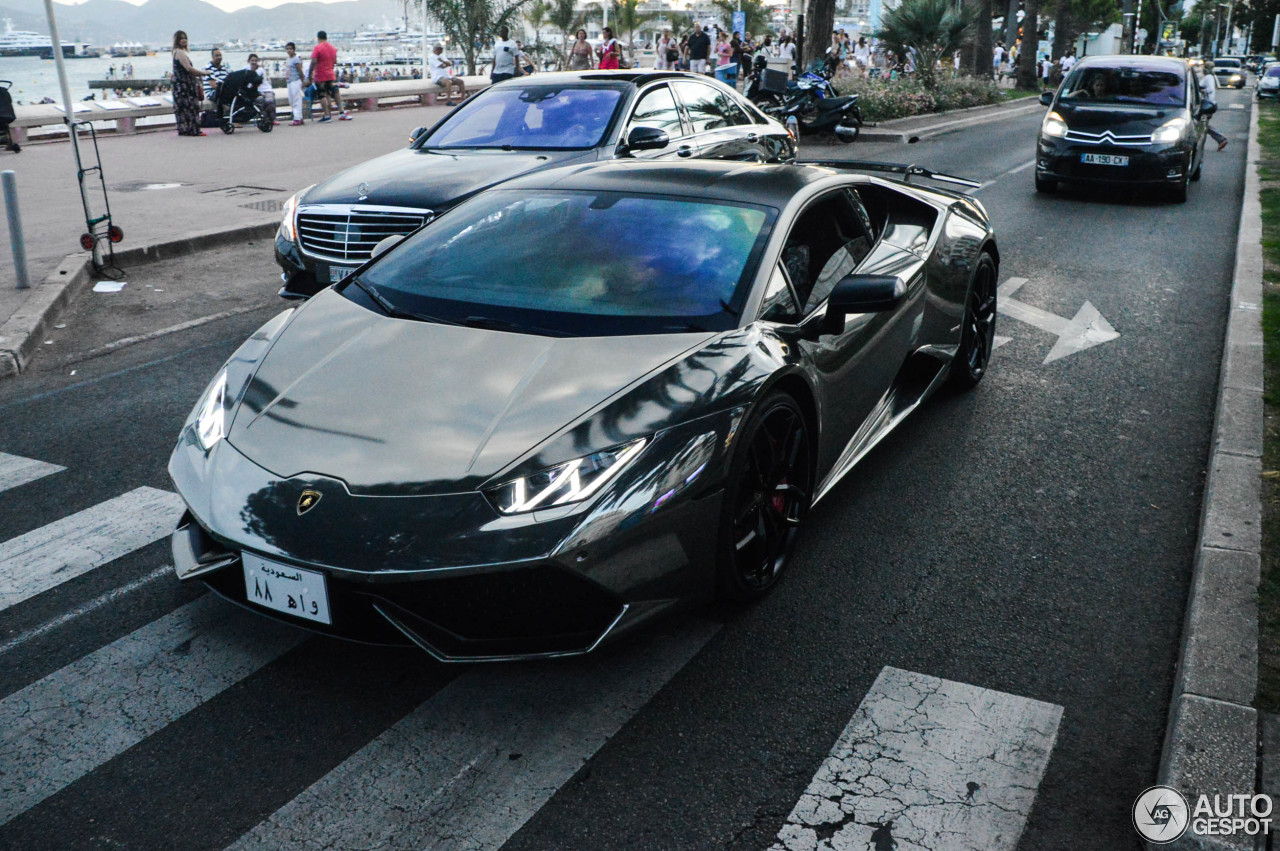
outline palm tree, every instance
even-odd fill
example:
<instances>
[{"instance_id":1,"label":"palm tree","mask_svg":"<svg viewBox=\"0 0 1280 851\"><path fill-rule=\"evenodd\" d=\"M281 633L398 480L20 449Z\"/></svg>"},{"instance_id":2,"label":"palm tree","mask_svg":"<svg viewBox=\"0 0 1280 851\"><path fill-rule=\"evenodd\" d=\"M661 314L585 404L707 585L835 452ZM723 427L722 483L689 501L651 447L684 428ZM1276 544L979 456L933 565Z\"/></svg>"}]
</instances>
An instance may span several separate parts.
<instances>
[{"instance_id":1,"label":"palm tree","mask_svg":"<svg viewBox=\"0 0 1280 851\"><path fill-rule=\"evenodd\" d=\"M1019 89L1038 91L1041 87L1041 75L1038 69L1037 45L1039 41L1039 0L1025 0L1025 15L1022 22L1023 47L1019 55L1017 65L1017 85Z\"/></svg>"},{"instance_id":2,"label":"palm tree","mask_svg":"<svg viewBox=\"0 0 1280 851\"><path fill-rule=\"evenodd\" d=\"M885 14L880 29L875 33L889 48L903 55L912 48L916 53L916 74L922 85L931 89L936 86L936 67L942 57L951 54L971 37L975 27L975 10L972 6L956 8L949 0L905 0L901 5ZM1030 6L1036 0L1026 0Z\"/></svg>"},{"instance_id":3,"label":"palm tree","mask_svg":"<svg viewBox=\"0 0 1280 851\"><path fill-rule=\"evenodd\" d=\"M635 31L645 23L658 18L657 14L640 12L638 8L642 0L616 0L612 6L614 25L619 33L627 33L628 39L628 57L634 67L634 39Z\"/></svg>"},{"instance_id":4,"label":"palm tree","mask_svg":"<svg viewBox=\"0 0 1280 851\"><path fill-rule=\"evenodd\" d=\"M561 35L560 66L563 69L568 67L568 52L573 40L573 35L585 22L585 16L579 14L576 8L576 0L552 0L548 4L547 23L556 29Z\"/></svg>"}]
</instances>

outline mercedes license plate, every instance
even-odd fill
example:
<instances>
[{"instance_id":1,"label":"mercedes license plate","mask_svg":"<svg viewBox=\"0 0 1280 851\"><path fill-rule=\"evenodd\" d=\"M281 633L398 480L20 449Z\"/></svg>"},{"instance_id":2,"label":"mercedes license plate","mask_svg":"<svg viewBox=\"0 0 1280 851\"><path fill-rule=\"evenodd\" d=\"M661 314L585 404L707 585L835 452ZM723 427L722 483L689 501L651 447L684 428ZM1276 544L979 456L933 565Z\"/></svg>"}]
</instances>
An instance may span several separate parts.
<instances>
[{"instance_id":1,"label":"mercedes license plate","mask_svg":"<svg viewBox=\"0 0 1280 851\"><path fill-rule=\"evenodd\" d=\"M248 602L290 615L330 625L331 621L324 574L268 560L248 552L242 552L242 562Z\"/></svg>"},{"instance_id":2,"label":"mercedes license plate","mask_svg":"<svg viewBox=\"0 0 1280 851\"><path fill-rule=\"evenodd\" d=\"M329 266L329 279L330 283L335 283L341 281L350 274L355 271L355 267L337 266Z\"/></svg>"},{"instance_id":3,"label":"mercedes license plate","mask_svg":"<svg viewBox=\"0 0 1280 851\"><path fill-rule=\"evenodd\" d=\"M1126 156L1103 154L1095 154L1087 153L1081 155L1083 163L1090 164L1117 166L1127 166L1130 158Z\"/></svg>"}]
</instances>

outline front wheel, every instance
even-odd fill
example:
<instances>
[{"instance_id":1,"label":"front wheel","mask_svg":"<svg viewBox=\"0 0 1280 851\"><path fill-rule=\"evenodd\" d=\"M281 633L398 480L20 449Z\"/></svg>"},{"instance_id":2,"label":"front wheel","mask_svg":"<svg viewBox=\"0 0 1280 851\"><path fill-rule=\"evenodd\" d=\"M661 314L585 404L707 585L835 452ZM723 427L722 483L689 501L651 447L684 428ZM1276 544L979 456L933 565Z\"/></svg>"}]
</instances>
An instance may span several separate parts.
<instances>
[{"instance_id":1,"label":"front wheel","mask_svg":"<svg viewBox=\"0 0 1280 851\"><path fill-rule=\"evenodd\" d=\"M722 598L742 602L763 598L778 582L794 548L799 530L812 498L812 467L809 428L803 413L795 399L786 393L776 392L766 397L758 406L741 433L727 479L721 515L717 563L717 582Z\"/></svg>"},{"instance_id":2,"label":"front wheel","mask_svg":"<svg viewBox=\"0 0 1280 851\"><path fill-rule=\"evenodd\" d=\"M994 337L997 309L997 266L991 255L985 252L980 255L967 298L962 328L961 343L952 362L948 383L954 390L963 391L971 389L979 383L986 372L994 345Z\"/></svg>"},{"instance_id":3,"label":"front wheel","mask_svg":"<svg viewBox=\"0 0 1280 851\"><path fill-rule=\"evenodd\" d=\"M261 132L268 133L272 131L274 126L274 122L272 119L265 117L259 117L256 123L258 128Z\"/></svg>"},{"instance_id":4,"label":"front wheel","mask_svg":"<svg viewBox=\"0 0 1280 851\"><path fill-rule=\"evenodd\" d=\"M221 129L223 133L229 135L235 132L235 125L229 120L221 124Z\"/></svg>"}]
</instances>

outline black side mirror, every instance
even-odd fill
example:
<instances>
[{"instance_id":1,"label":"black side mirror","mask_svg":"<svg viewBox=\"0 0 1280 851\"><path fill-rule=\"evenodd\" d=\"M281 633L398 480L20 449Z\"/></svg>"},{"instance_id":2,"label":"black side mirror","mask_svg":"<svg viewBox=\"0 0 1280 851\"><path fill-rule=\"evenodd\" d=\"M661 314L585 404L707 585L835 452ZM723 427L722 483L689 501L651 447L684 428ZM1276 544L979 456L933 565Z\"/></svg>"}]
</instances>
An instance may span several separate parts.
<instances>
[{"instance_id":1,"label":"black side mirror","mask_svg":"<svg viewBox=\"0 0 1280 851\"><path fill-rule=\"evenodd\" d=\"M1051 91L1042 91L1039 96L1039 103L1046 106L1050 106L1052 105L1055 93Z\"/></svg>"},{"instance_id":2,"label":"black side mirror","mask_svg":"<svg viewBox=\"0 0 1280 851\"><path fill-rule=\"evenodd\" d=\"M371 259L378 257L395 246L406 238L402 235L391 235L378 242L373 248L371 252Z\"/></svg>"},{"instance_id":3,"label":"black side mirror","mask_svg":"<svg viewBox=\"0 0 1280 851\"><path fill-rule=\"evenodd\" d=\"M625 145L625 151L654 150L665 148L670 142L668 134L659 128L641 126L632 128L626 140Z\"/></svg>"},{"instance_id":4,"label":"black side mirror","mask_svg":"<svg viewBox=\"0 0 1280 851\"><path fill-rule=\"evenodd\" d=\"M835 314L842 315L890 311L898 307L906 294L906 284L900 277L879 275L855 275L846 276L838 282L829 297L827 312L829 316Z\"/></svg>"},{"instance_id":5,"label":"black side mirror","mask_svg":"<svg viewBox=\"0 0 1280 851\"><path fill-rule=\"evenodd\" d=\"M1217 104L1212 102L1203 102L1200 108L1199 117L1209 117L1217 111Z\"/></svg>"},{"instance_id":6,"label":"black side mirror","mask_svg":"<svg viewBox=\"0 0 1280 851\"><path fill-rule=\"evenodd\" d=\"M418 126L410 133L410 143L411 145L415 143L427 132L428 128L422 126Z\"/></svg>"}]
</instances>

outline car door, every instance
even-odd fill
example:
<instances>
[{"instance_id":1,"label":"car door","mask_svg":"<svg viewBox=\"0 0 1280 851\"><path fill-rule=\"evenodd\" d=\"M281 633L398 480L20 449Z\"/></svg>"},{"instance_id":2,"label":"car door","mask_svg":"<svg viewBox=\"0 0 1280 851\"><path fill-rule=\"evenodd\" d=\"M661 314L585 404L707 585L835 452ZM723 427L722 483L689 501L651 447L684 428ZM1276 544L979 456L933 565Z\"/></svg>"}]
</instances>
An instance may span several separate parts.
<instances>
[{"instance_id":1,"label":"car door","mask_svg":"<svg viewBox=\"0 0 1280 851\"><path fill-rule=\"evenodd\" d=\"M764 147L760 144L759 136L746 113L734 103L729 95L710 85L693 81L680 80L672 84L683 107L699 149L699 155L704 158L737 160L758 162L765 160Z\"/></svg>"},{"instance_id":2,"label":"car door","mask_svg":"<svg viewBox=\"0 0 1280 851\"><path fill-rule=\"evenodd\" d=\"M819 452L820 475L851 460L854 450L894 415L893 399L885 397L910 355L914 337L914 318L921 313L925 294L923 260L913 252L879 241L857 191L845 188L824 193L808 204L790 227L779 261L801 306L799 347L821 387L824 401L824 433ZM846 316L842 329L826 315L826 301L839 280L858 271L902 277L909 287L904 302L898 310Z\"/></svg>"},{"instance_id":3,"label":"car door","mask_svg":"<svg viewBox=\"0 0 1280 851\"><path fill-rule=\"evenodd\" d=\"M1203 159L1204 147L1209 118L1201 114L1203 99L1199 83L1194 71L1187 70L1188 109L1192 122L1192 149L1189 167L1193 173Z\"/></svg>"},{"instance_id":4,"label":"car door","mask_svg":"<svg viewBox=\"0 0 1280 851\"><path fill-rule=\"evenodd\" d=\"M632 152L627 155L640 159L691 158L699 155L699 148L695 139L691 137L688 126L670 88L664 84L647 89L640 94L631 109L630 116L625 124L620 141L625 141L633 128L641 126L659 128L668 134L669 142L665 148Z\"/></svg>"}]
</instances>

